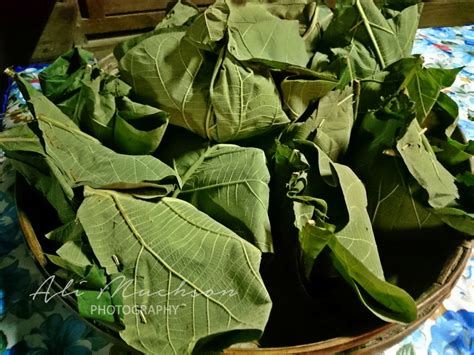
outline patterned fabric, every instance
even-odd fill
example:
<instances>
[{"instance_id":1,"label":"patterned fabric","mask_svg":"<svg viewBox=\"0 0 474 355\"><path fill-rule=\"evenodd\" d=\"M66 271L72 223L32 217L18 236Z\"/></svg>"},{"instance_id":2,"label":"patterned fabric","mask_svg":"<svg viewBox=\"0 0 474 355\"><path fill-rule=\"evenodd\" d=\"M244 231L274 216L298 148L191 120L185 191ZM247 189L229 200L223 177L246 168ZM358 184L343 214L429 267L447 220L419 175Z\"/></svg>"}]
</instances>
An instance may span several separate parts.
<instances>
[{"instance_id":1,"label":"patterned fabric","mask_svg":"<svg viewBox=\"0 0 474 355\"><path fill-rule=\"evenodd\" d=\"M29 296L43 281L40 273L29 253L20 231L11 189L14 181L14 173L8 162L0 151L0 351L5 354L116 354L118 350L105 339L94 332L81 320L59 302L52 300L46 303L43 298L34 300ZM474 254L448 299L444 301L442 307L416 331L398 344L385 351L386 355L425 354L474 354ZM474 139L474 26L465 26L452 28L431 28L418 31L413 52L421 54L424 58L427 66L450 68L462 66L464 67L454 85L446 91L460 106L459 123L467 138ZM8 102L0 117L2 128L7 128L18 122L29 120L31 116L27 111L25 102L13 83L8 92ZM28 67L21 71L39 88L37 75L44 66Z\"/></svg>"},{"instance_id":2,"label":"patterned fabric","mask_svg":"<svg viewBox=\"0 0 474 355\"><path fill-rule=\"evenodd\" d=\"M5 100L3 100L4 105L0 111L1 126L0 130L6 129L17 123L31 121L32 116L27 107L26 102L20 92L18 87L10 78L9 82L7 90L4 96ZM31 83L34 88L40 89L40 85L38 75L47 65L45 64L38 64L27 67L16 67L13 69L17 72L21 72L23 77Z\"/></svg>"},{"instance_id":3,"label":"patterned fabric","mask_svg":"<svg viewBox=\"0 0 474 355\"><path fill-rule=\"evenodd\" d=\"M425 65L430 67L453 68L463 67L454 84L446 92L458 103L459 109L459 124L466 136L474 138L474 25L469 26L459 27L430 28L418 30L416 37L413 53L421 54L425 61Z\"/></svg>"}]
</instances>

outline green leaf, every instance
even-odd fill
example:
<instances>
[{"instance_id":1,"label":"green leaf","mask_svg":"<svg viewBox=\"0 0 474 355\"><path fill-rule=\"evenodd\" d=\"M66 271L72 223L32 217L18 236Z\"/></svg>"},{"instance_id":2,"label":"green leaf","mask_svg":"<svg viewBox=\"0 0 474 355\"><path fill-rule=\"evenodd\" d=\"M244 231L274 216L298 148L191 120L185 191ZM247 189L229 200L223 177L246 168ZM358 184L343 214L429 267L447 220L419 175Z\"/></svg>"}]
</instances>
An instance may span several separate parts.
<instances>
[{"instance_id":1,"label":"green leaf","mask_svg":"<svg viewBox=\"0 0 474 355\"><path fill-rule=\"evenodd\" d=\"M404 230L439 227L442 223L435 215L426 208L425 203L426 199L423 189L411 175L397 151L393 148L400 136L404 135L404 128L415 120L415 113L412 101L404 93L389 99L376 111L367 113L363 118L358 130L354 135L354 142L348 158L348 162L365 184L368 197L368 209L374 229L384 231Z\"/></svg>"},{"instance_id":2,"label":"green leaf","mask_svg":"<svg viewBox=\"0 0 474 355\"><path fill-rule=\"evenodd\" d=\"M463 184L468 187L474 187L474 173L466 171L461 174L458 174L456 177L456 181ZM472 147L472 140L471 142L470 140L468 145Z\"/></svg>"},{"instance_id":3,"label":"green leaf","mask_svg":"<svg viewBox=\"0 0 474 355\"><path fill-rule=\"evenodd\" d=\"M327 212L320 208L315 208L313 216L307 223L300 232L300 241L303 248L303 254L307 261L313 255L317 256L326 245L331 251L330 256L336 268L346 280L357 292L363 303L375 314L382 319L407 323L416 318L416 304L407 293L396 286L385 281L369 216L367 212L367 199L364 185L350 168L344 165L332 162L328 156L313 143L306 141L298 141L298 147L309 160L311 167L307 172L308 176L307 187L301 192L301 196L309 196L326 201L328 208ZM338 205L337 200L342 197L342 206L342 210ZM310 268L305 265L307 275ZM300 212L296 217L302 217Z\"/></svg>"},{"instance_id":4,"label":"green leaf","mask_svg":"<svg viewBox=\"0 0 474 355\"><path fill-rule=\"evenodd\" d=\"M322 46L317 49L332 56L328 70L339 74L340 82L340 89L350 84L355 80L360 80L362 91L359 104L361 112L366 112L368 108L376 108L381 102L381 85L387 73L383 71L389 65L409 55L419 18L419 5L404 8L401 12L391 11L383 8L379 8L370 0L360 0L353 2L337 2L334 11L334 18L323 35Z\"/></svg>"},{"instance_id":5,"label":"green leaf","mask_svg":"<svg viewBox=\"0 0 474 355\"><path fill-rule=\"evenodd\" d=\"M4 151L28 152L37 153L44 156L44 149L38 137L34 132L29 125L25 124L19 124L1 132L0 133L0 148Z\"/></svg>"},{"instance_id":6,"label":"green leaf","mask_svg":"<svg viewBox=\"0 0 474 355\"><path fill-rule=\"evenodd\" d=\"M56 251L57 255L47 254L46 255L51 262L62 269L70 271L81 278L80 280L76 280L76 286L80 288L84 288L97 290L105 286L107 281L104 270L95 265L91 259L92 255L92 252L89 245L83 242L82 237L84 237L84 231L81 227L81 234L78 239L74 239L67 234L71 232L71 228L68 228L69 224L53 231L57 240L63 241L63 245Z\"/></svg>"},{"instance_id":7,"label":"green leaf","mask_svg":"<svg viewBox=\"0 0 474 355\"><path fill-rule=\"evenodd\" d=\"M197 6L190 2L186 2L178 1L170 10L162 20L156 25L155 29L174 28L187 24L191 20L197 15L199 14L199 10Z\"/></svg>"},{"instance_id":8,"label":"green leaf","mask_svg":"<svg viewBox=\"0 0 474 355\"><path fill-rule=\"evenodd\" d=\"M337 83L336 81L320 80L302 79L295 77L286 77L281 84L281 89L283 97L284 106L291 119L296 120L307 110L309 105L315 102L327 94L336 87Z\"/></svg>"},{"instance_id":9,"label":"green leaf","mask_svg":"<svg viewBox=\"0 0 474 355\"><path fill-rule=\"evenodd\" d=\"M142 352L189 354L200 339L217 335L249 340L257 338L261 334L268 318L270 309L270 299L259 275L260 251L186 202L171 198L164 198L156 204L134 199L129 196L111 191L86 189L86 198L77 213L96 256L109 275L117 272L117 266L110 255L115 254L123 268L124 281L129 281L131 286L123 298L123 306L175 307L177 313L165 312L140 314L124 314L125 329L119 333L130 346ZM155 293L129 293L133 290L151 290ZM229 290L234 290L233 297L229 296Z\"/></svg>"},{"instance_id":10,"label":"green leaf","mask_svg":"<svg viewBox=\"0 0 474 355\"><path fill-rule=\"evenodd\" d=\"M461 143L454 139L447 137L446 136L445 140L437 139L430 139L430 143L436 148L436 156L439 161L444 165L454 166L469 161L474 154L474 140L471 140L465 143Z\"/></svg>"},{"instance_id":11,"label":"green leaf","mask_svg":"<svg viewBox=\"0 0 474 355\"><path fill-rule=\"evenodd\" d=\"M293 0L282 2L284 1L273 2L265 0L249 0L248 3L258 4L263 7L269 12L273 15L277 17L282 19L297 20L300 22L300 31L304 32L305 27L306 29L307 22L311 20L309 17L313 14L310 10L314 10L315 4L313 4L308 0Z\"/></svg>"},{"instance_id":12,"label":"green leaf","mask_svg":"<svg viewBox=\"0 0 474 355\"><path fill-rule=\"evenodd\" d=\"M316 52L312 58L311 60L310 69L317 72L323 72L328 70L328 67L330 63L329 56L326 54L320 52Z\"/></svg>"},{"instance_id":13,"label":"green leaf","mask_svg":"<svg viewBox=\"0 0 474 355\"><path fill-rule=\"evenodd\" d=\"M327 211L327 205L324 200L318 199L308 196L303 196L293 195L290 191L287 195L294 200L293 205L293 209L295 217L294 225L298 230L302 230L308 223L313 217L316 211L320 211L321 217L326 217ZM288 185L292 185L291 181ZM316 207L312 205L316 203Z\"/></svg>"},{"instance_id":14,"label":"green leaf","mask_svg":"<svg viewBox=\"0 0 474 355\"><path fill-rule=\"evenodd\" d=\"M86 267L84 278L84 282L80 283L83 287L93 289L102 289L106 284L107 280L104 269L98 267L94 264L93 264Z\"/></svg>"},{"instance_id":15,"label":"green leaf","mask_svg":"<svg viewBox=\"0 0 474 355\"><path fill-rule=\"evenodd\" d=\"M319 158L320 170L323 176L324 172L332 170L332 178L338 181L341 190L348 210L348 223L342 229L338 228L335 233L337 242L357 259L364 264L367 269L377 277L383 279L383 273L369 217L366 210L367 204L366 192L363 184L349 167L341 164L331 162L328 156L327 156L320 150L318 150Z\"/></svg>"},{"instance_id":16,"label":"green leaf","mask_svg":"<svg viewBox=\"0 0 474 355\"><path fill-rule=\"evenodd\" d=\"M459 190L460 194L459 204L441 209L433 209L433 212L444 222L453 228L461 231L470 236L474 236L474 174L469 171L465 171L456 176L456 184Z\"/></svg>"},{"instance_id":17,"label":"green leaf","mask_svg":"<svg viewBox=\"0 0 474 355\"><path fill-rule=\"evenodd\" d=\"M74 219L75 213L74 203L69 201L73 195L72 189L67 184L49 158L47 157L39 138L30 127L35 123L31 123L28 125L18 125L0 133L0 148L4 150L6 154L11 160L12 166L25 178L28 183L43 194L49 202L55 209L61 222L66 223Z\"/></svg>"},{"instance_id":18,"label":"green leaf","mask_svg":"<svg viewBox=\"0 0 474 355\"><path fill-rule=\"evenodd\" d=\"M44 157L36 154L27 154L24 152L18 152L7 151L7 156L11 158L12 166L25 178L28 183L45 196L47 200L56 211L61 222L65 223L74 220L76 207L74 201L72 201L73 192L58 170L48 157Z\"/></svg>"},{"instance_id":19,"label":"green leaf","mask_svg":"<svg viewBox=\"0 0 474 355\"><path fill-rule=\"evenodd\" d=\"M67 241L57 250L55 255L46 254L47 258L55 265L63 269L70 271L81 278L76 284L81 288L96 289L105 287L106 283L106 278L103 270L93 263L90 257L88 249L88 245L83 244L82 241ZM66 239L65 235L62 239Z\"/></svg>"},{"instance_id":20,"label":"green leaf","mask_svg":"<svg viewBox=\"0 0 474 355\"><path fill-rule=\"evenodd\" d=\"M173 189L171 184L158 184L156 179L161 180L175 176L173 170L155 158L149 156L135 157L120 155L103 146L95 139L79 130L77 126L43 95L37 94L29 100L39 114L38 118L40 129L44 129L43 138L46 148L46 153L40 143L39 139L28 126L16 128L3 134L5 138L3 144L0 136L0 145L7 151L7 155L15 159L14 164L30 184L42 192L58 212L61 221L65 223L74 219L74 203L70 203L74 197L73 187L83 184L97 184L120 189L130 189L130 192L136 195L156 197L168 194ZM127 163L137 164L137 171L132 171L127 167ZM27 154L28 151L39 152L43 157L33 154ZM42 115L45 113L50 114L54 120ZM95 147L99 153L100 157L94 156ZM95 166L98 161L101 167L98 171Z\"/></svg>"},{"instance_id":21,"label":"green leaf","mask_svg":"<svg viewBox=\"0 0 474 355\"><path fill-rule=\"evenodd\" d=\"M358 105L357 104L358 114L364 114L372 109L376 109L383 105L386 97L382 93L383 83L389 73L386 71L378 71L371 77L364 79L360 81L360 91L357 95L357 99Z\"/></svg>"},{"instance_id":22,"label":"green leaf","mask_svg":"<svg viewBox=\"0 0 474 355\"><path fill-rule=\"evenodd\" d=\"M414 103L404 93L393 97L382 103L381 107L374 111L370 111L363 116L354 139L358 145L366 147L368 155L366 159L370 160L374 159L385 150L393 148L396 145L397 139L402 133L402 129L408 125L415 117Z\"/></svg>"},{"instance_id":23,"label":"green leaf","mask_svg":"<svg viewBox=\"0 0 474 355\"><path fill-rule=\"evenodd\" d=\"M333 13L330 8L325 5L316 5L312 2L309 2L308 8L312 10L312 14L310 18L305 27L305 30L302 36L306 43L307 49L311 55L317 50L318 44L323 32L327 29L333 18Z\"/></svg>"},{"instance_id":24,"label":"green leaf","mask_svg":"<svg viewBox=\"0 0 474 355\"><path fill-rule=\"evenodd\" d=\"M318 127L316 133L316 137L312 140L320 146L323 150L332 160L336 160L346 152L348 148L350 140L352 128L354 123L353 110L353 95L351 87L347 87L343 90L336 90L330 92L319 101L316 117L316 122L318 122ZM325 145L324 137L327 137L326 141L330 143Z\"/></svg>"},{"instance_id":25,"label":"green leaf","mask_svg":"<svg viewBox=\"0 0 474 355\"><path fill-rule=\"evenodd\" d=\"M328 244L330 240L334 237L334 226L327 224L323 226L317 226L313 224L314 220L310 219L311 222L303 226L298 235L302 254L304 270L306 278L309 279L314 265L315 260Z\"/></svg>"},{"instance_id":26,"label":"green leaf","mask_svg":"<svg viewBox=\"0 0 474 355\"><path fill-rule=\"evenodd\" d=\"M61 257L62 260L69 263L79 267L84 268L91 264L91 261L82 248L82 243L73 241L67 241L56 251L57 255Z\"/></svg>"},{"instance_id":27,"label":"green leaf","mask_svg":"<svg viewBox=\"0 0 474 355\"><path fill-rule=\"evenodd\" d=\"M406 229L414 229L431 226L435 227L439 225L439 219L424 206L426 199L420 186L428 193L428 204L435 208L441 208L453 204L459 195L454 182L454 178L438 161L427 139L416 120L408 121L412 115L409 103L404 95L394 96L382 109L374 113L370 113L364 117L361 127L366 131L371 132L372 136L368 141L364 142L363 134L359 138L357 143L366 148L356 148L352 153L357 157L354 162L358 175L362 177L368 189L369 201L369 209L374 227L381 230ZM405 167L392 157L383 157L381 153L394 156L401 155ZM396 140L397 151L392 150ZM408 124L405 133L401 130Z\"/></svg>"},{"instance_id":28,"label":"green leaf","mask_svg":"<svg viewBox=\"0 0 474 355\"><path fill-rule=\"evenodd\" d=\"M374 229L382 231L409 230L427 228L436 228L442 225L442 223L431 210L427 208L423 202L422 194L423 190L416 180L408 172L405 165L396 157L386 156L382 155L370 166L364 168L363 180L367 189L367 193L369 201L369 211ZM365 159L362 154L361 159ZM357 172L359 175L359 168Z\"/></svg>"},{"instance_id":29,"label":"green leaf","mask_svg":"<svg viewBox=\"0 0 474 355\"><path fill-rule=\"evenodd\" d=\"M459 197L453 176L438 161L426 137L419 126L418 121L413 120L408 127L404 135L397 141L397 149L410 173L427 192L429 196L428 201L429 205L435 208L441 208L446 207L454 202Z\"/></svg>"},{"instance_id":30,"label":"green leaf","mask_svg":"<svg viewBox=\"0 0 474 355\"><path fill-rule=\"evenodd\" d=\"M93 54L80 48L75 48L70 50L58 58L50 65L42 71L39 75L42 91L44 95L54 102L59 102L64 100L73 95L80 89L82 84L81 82L84 77L86 65L95 63Z\"/></svg>"},{"instance_id":31,"label":"green leaf","mask_svg":"<svg viewBox=\"0 0 474 355\"><path fill-rule=\"evenodd\" d=\"M415 39L416 31L418 28L419 20L422 9L422 5L419 0L417 0L412 2L418 3L407 7L393 17L387 20L390 26L397 35L398 44L401 48L403 58L409 56L412 52L413 44Z\"/></svg>"},{"instance_id":32,"label":"green leaf","mask_svg":"<svg viewBox=\"0 0 474 355\"><path fill-rule=\"evenodd\" d=\"M251 69L242 66L230 57L225 57L216 67L214 61L206 57L208 54L192 45L183 36L185 32L176 32L164 35L158 35L145 40L121 59L121 66L124 77L133 87L139 99L152 105L156 105L170 113L170 123L183 127L203 137L221 142L245 138L266 132L289 121L282 109L277 89L269 73L264 71L256 73ZM147 70L133 69L144 67ZM176 58L169 61L164 58ZM212 92L209 98L210 87ZM163 64L169 62L169 66Z\"/></svg>"},{"instance_id":33,"label":"green leaf","mask_svg":"<svg viewBox=\"0 0 474 355\"><path fill-rule=\"evenodd\" d=\"M327 6L308 0L295 0L282 2L280 1L271 2L264 0L251 0L250 2L262 5L272 14L280 19L291 20L298 20L299 24L299 30L300 34L305 41L307 49L309 55L312 55L323 30L324 32L332 19L333 15L332 11Z\"/></svg>"},{"instance_id":34,"label":"green leaf","mask_svg":"<svg viewBox=\"0 0 474 355\"><path fill-rule=\"evenodd\" d=\"M84 82L81 88L80 97L77 102L76 119L80 126L86 128L84 129L102 142L107 145L112 145L114 132L114 117L116 109L115 96L110 92L103 90L103 79L100 75L88 82Z\"/></svg>"},{"instance_id":35,"label":"green leaf","mask_svg":"<svg viewBox=\"0 0 474 355\"><path fill-rule=\"evenodd\" d=\"M444 207L446 208L434 209L432 210L442 221L453 228L462 232L470 236L474 236L474 213L465 211L459 208L451 207Z\"/></svg>"},{"instance_id":36,"label":"green leaf","mask_svg":"<svg viewBox=\"0 0 474 355\"><path fill-rule=\"evenodd\" d=\"M166 179L172 179L175 175L174 171L159 160L151 156L139 156L121 155L103 146L95 139L79 130L73 122L63 116L52 117L40 116L38 120L45 144L47 154L60 170L71 187L80 186L103 187L121 189L153 188L162 189L160 182Z\"/></svg>"},{"instance_id":37,"label":"green leaf","mask_svg":"<svg viewBox=\"0 0 474 355\"><path fill-rule=\"evenodd\" d=\"M388 70L390 74L386 79L388 92L392 92L395 88L399 92L406 90L408 96L414 101L418 120L423 127L424 122L433 107L437 101L441 89L450 86L454 81L457 74L462 68L450 69L426 68L422 67L423 59L417 56L402 59L392 65ZM383 95L387 95L386 91Z\"/></svg>"},{"instance_id":38,"label":"green leaf","mask_svg":"<svg viewBox=\"0 0 474 355\"><path fill-rule=\"evenodd\" d=\"M338 242L339 239L335 238L329 243L333 254L332 259L336 268L355 289L365 306L381 319L391 322L410 323L416 319L417 315L417 310L416 303L407 292L375 275L358 259Z\"/></svg>"},{"instance_id":39,"label":"green leaf","mask_svg":"<svg viewBox=\"0 0 474 355\"><path fill-rule=\"evenodd\" d=\"M344 47L350 44L355 37L356 34L365 30L356 8L354 5L355 1L339 1L332 6L333 18L326 31L323 32L321 47L319 50L329 55L330 48ZM366 46L370 46L368 42Z\"/></svg>"},{"instance_id":40,"label":"green leaf","mask_svg":"<svg viewBox=\"0 0 474 355\"><path fill-rule=\"evenodd\" d=\"M107 306L113 306L111 297L110 292L105 292L93 290L84 290L78 289L76 293L77 295L77 302L79 314L84 317L112 323L115 321L114 314L107 310ZM109 307L109 309L114 309L114 307Z\"/></svg>"},{"instance_id":41,"label":"green leaf","mask_svg":"<svg viewBox=\"0 0 474 355\"><path fill-rule=\"evenodd\" d=\"M385 320L408 323L416 319L416 305L413 299L403 290L385 281L369 216L367 212L367 199L364 185L348 167L337 163L329 163L329 159L325 158L325 162L330 164L334 170L343 193L349 216L349 222L341 229L336 229L335 237L329 240L329 246L331 250L331 257L336 267L357 291L362 301L374 314Z\"/></svg>"},{"instance_id":42,"label":"green leaf","mask_svg":"<svg viewBox=\"0 0 474 355\"><path fill-rule=\"evenodd\" d=\"M347 87L343 90L336 90L328 92L324 97L319 100L318 107L305 122L291 124L285 132L281 139L282 142L290 142L296 139L302 139L311 141L317 144L331 159L336 160L345 153L349 145L351 135L352 127L354 123L353 112L353 96L351 87Z\"/></svg>"},{"instance_id":43,"label":"green leaf","mask_svg":"<svg viewBox=\"0 0 474 355\"><path fill-rule=\"evenodd\" d=\"M74 220L62 226L57 228L50 232L45 235L47 239L63 244L70 241L75 242L80 242L83 235L84 235L84 231L78 219L74 219Z\"/></svg>"},{"instance_id":44,"label":"green leaf","mask_svg":"<svg viewBox=\"0 0 474 355\"><path fill-rule=\"evenodd\" d=\"M164 34L160 33L141 42L123 56L119 63L121 78L131 85L136 96L139 101L159 108L170 113L170 123L183 127L203 137L208 137L208 124L212 114L209 101L209 95L210 79L214 70L215 60L211 54L207 54L183 39L186 30L177 30Z\"/></svg>"},{"instance_id":45,"label":"green leaf","mask_svg":"<svg viewBox=\"0 0 474 355\"><path fill-rule=\"evenodd\" d=\"M406 48L402 48L402 44L400 43L394 28L391 27L389 22L384 17L373 1L369 0L356 0L356 7L370 41L370 44L382 69L401 58L407 55ZM408 34L402 38L408 38L410 34ZM410 25L412 26L413 20Z\"/></svg>"},{"instance_id":46,"label":"green leaf","mask_svg":"<svg viewBox=\"0 0 474 355\"><path fill-rule=\"evenodd\" d=\"M217 42L221 41L225 36L227 27L227 21L229 13L229 8L225 1L217 1L212 5L210 6L194 20L188 29L185 38L190 41L194 45L203 49L216 50Z\"/></svg>"},{"instance_id":47,"label":"green leaf","mask_svg":"<svg viewBox=\"0 0 474 355\"><path fill-rule=\"evenodd\" d=\"M143 105L132 101L125 96L117 102L117 111L114 124L114 146L117 151L128 154L150 154L154 152L161 142L168 125L168 120L169 114L163 111L147 105Z\"/></svg>"},{"instance_id":48,"label":"green leaf","mask_svg":"<svg viewBox=\"0 0 474 355\"><path fill-rule=\"evenodd\" d=\"M269 72L264 70L256 72L250 68L242 66L233 58L226 56L223 61L211 89L210 95L215 115L206 128L208 137L219 142L238 140L265 133L278 127L290 122L282 108L278 91Z\"/></svg>"},{"instance_id":49,"label":"green leaf","mask_svg":"<svg viewBox=\"0 0 474 355\"><path fill-rule=\"evenodd\" d=\"M205 149L194 149L175 157L174 164L181 178L183 188L175 192L174 196L187 200L196 207L259 248L263 252L272 252L273 248L268 214L269 196L269 185L270 175L267 168L264 152L255 148L245 148L234 145L219 144Z\"/></svg>"},{"instance_id":50,"label":"green leaf","mask_svg":"<svg viewBox=\"0 0 474 355\"><path fill-rule=\"evenodd\" d=\"M58 108L84 129L108 145L113 147L113 138L116 106L115 103L115 97L127 95L130 91L130 87L118 78L103 71L96 65L92 65L88 64L91 54L87 52L87 58L83 58L77 63L78 59L73 59L81 54L71 52L66 54L63 61L58 58L58 65L62 66L67 65L61 69L57 68L59 72L71 70L75 70L71 81L64 79L68 74L63 72L63 83L55 89L58 92L54 92L50 99L56 103ZM45 77L45 82L52 81L51 86L55 83L54 74L52 78Z\"/></svg>"},{"instance_id":51,"label":"green leaf","mask_svg":"<svg viewBox=\"0 0 474 355\"><path fill-rule=\"evenodd\" d=\"M306 278L309 279L312 271L315 260L328 244L330 240L334 235L335 230L335 226L326 222L328 207L326 201L309 196L303 196L293 195L288 192L289 197L293 199L293 208L295 216L295 226L299 231L298 235L302 254L303 263Z\"/></svg>"},{"instance_id":52,"label":"green leaf","mask_svg":"<svg viewBox=\"0 0 474 355\"><path fill-rule=\"evenodd\" d=\"M5 333L2 331L0 331L0 351L2 352L6 350L7 348L8 343L7 340Z\"/></svg>"},{"instance_id":53,"label":"green leaf","mask_svg":"<svg viewBox=\"0 0 474 355\"><path fill-rule=\"evenodd\" d=\"M272 14L262 6L258 4L247 3L242 6L231 4L228 20L228 43L227 47L229 51L237 60L244 61L266 61L284 63L305 67L309 59L306 50L305 42L299 33L299 26L297 21L280 19Z\"/></svg>"},{"instance_id":54,"label":"green leaf","mask_svg":"<svg viewBox=\"0 0 474 355\"><path fill-rule=\"evenodd\" d=\"M352 73L363 68L372 69L383 69L402 58L408 56L412 45L419 18L419 5L413 5L390 17L371 0L357 0L353 2L337 2L334 12L335 16L323 37L323 45L338 51L343 48L346 53L351 53L347 58L352 62L352 53L354 53L354 60L358 65L348 68ZM366 57L366 62L359 59ZM375 70L371 70L373 76Z\"/></svg>"},{"instance_id":55,"label":"green leaf","mask_svg":"<svg viewBox=\"0 0 474 355\"><path fill-rule=\"evenodd\" d=\"M446 131L446 135L450 136L455 127L457 122L456 123L457 116L458 118L459 111L457 103L446 94L444 92L440 92L436 104L450 116L449 127L450 131Z\"/></svg>"},{"instance_id":56,"label":"green leaf","mask_svg":"<svg viewBox=\"0 0 474 355\"><path fill-rule=\"evenodd\" d=\"M443 140L446 137L451 137L455 130L456 129L458 116L459 111L457 103L446 94L444 92L440 92L437 100L431 111L423 122L423 126L427 128L431 137L435 137Z\"/></svg>"},{"instance_id":57,"label":"green leaf","mask_svg":"<svg viewBox=\"0 0 474 355\"><path fill-rule=\"evenodd\" d=\"M472 164L471 166L471 171L465 171L456 175L456 183L458 187L460 193L460 197L459 201L466 211L474 212L474 174L472 171Z\"/></svg>"},{"instance_id":58,"label":"green leaf","mask_svg":"<svg viewBox=\"0 0 474 355\"><path fill-rule=\"evenodd\" d=\"M376 74L380 71L380 66L367 47L362 43L353 38L349 46L338 48L333 48L332 52L338 56L340 63L332 63L332 67L338 65L343 69L339 69L341 78L347 75L347 82L340 84L343 85L347 85L358 79L369 79L374 78Z\"/></svg>"},{"instance_id":59,"label":"green leaf","mask_svg":"<svg viewBox=\"0 0 474 355\"><path fill-rule=\"evenodd\" d=\"M72 120L78 124L84 131L99 139L104 144L120 152L130 154L148 154L156 150L162 138L167 126L167 113L153 107L136 103L124 96L130 92L130 87L119 79L95 68L82 79L82 85L71 101L65 101L61 103L63 111L71 116Z\"/></svg>"}]
</instances>

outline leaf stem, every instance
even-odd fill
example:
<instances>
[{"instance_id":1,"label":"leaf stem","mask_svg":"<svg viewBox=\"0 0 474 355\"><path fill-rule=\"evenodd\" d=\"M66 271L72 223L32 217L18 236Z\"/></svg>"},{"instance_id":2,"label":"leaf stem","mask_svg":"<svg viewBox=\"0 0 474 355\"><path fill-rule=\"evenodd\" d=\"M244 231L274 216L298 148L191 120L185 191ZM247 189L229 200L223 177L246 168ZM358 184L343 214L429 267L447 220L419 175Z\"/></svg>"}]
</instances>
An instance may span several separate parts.
<instances>
[{"instance_id":1,"label":"leaf stem","mask_svg":"<svg viewBox=\"0 0 474 355\"><path fill-rule=\"evenodd\" d=\"M35 142L33 143L39 142L38 138L33 138L15 137L0 137L0 142L13 142L17 143L22 142Z\"/></svg>"},{"instance_id":2,"label":"leaf stem","mask_svg":"<svg viewBox=\"0 0 474 355\"><path fill-rule=\"evenodd\" d=\"M360 0L356 0L356 6L362 18L367 31L370 38L374 45L375 50L381 64L382 69L384 69L386 65L383 57L377 42L374 34L372 30L370 22L366 15L364 10L360 2Z\"/></svg>"},{"instance_id":3,"label":"leaf stem","mask_svg":"<svg viewBox=\"0 0 474 355\"><path fill-rule=\"evenodd\" d=\"M195 161L186 172L183 176L181 180L182 180L182 186L184 187L187 181L195 172L208 156L213 147L209 146L208 146L204 152L201 155L198 160ZM183 188L178 188L173 192L172 197L176 198L181 192Z\"/></svg>"},{"instance_id":4,"label":"leaf stem","mask_svg":"<svg viewBox=\"0 0 474 355\"><path fill-rule=\"evenodd\" d=\"M16 73L13 69L9 67L4 70L4 74L10 77L10 78L14 78L14 77Z\"/></svg>"},{"instance_id":5,"label":"leaf stem","mask_svg":"<svg viewBox=\"0 0 474 355\"><path fill-rule=\"evenodd\" d=\"M357 118L360 100L361 90L361 85L359 80L354 80L353 85L353 86L355 101L353 117L354 120L358 119Z\"/></svg>"}]
</instances>

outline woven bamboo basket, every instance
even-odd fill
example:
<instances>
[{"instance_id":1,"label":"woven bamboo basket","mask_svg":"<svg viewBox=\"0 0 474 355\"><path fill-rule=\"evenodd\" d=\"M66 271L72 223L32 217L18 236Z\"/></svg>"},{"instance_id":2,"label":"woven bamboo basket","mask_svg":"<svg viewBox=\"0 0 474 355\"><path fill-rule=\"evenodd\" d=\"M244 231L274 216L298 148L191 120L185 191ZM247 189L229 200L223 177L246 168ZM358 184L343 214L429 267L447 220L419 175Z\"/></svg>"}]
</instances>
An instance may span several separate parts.
<instances>
[{"instance_id":1,"label":"woven bamboo basket","mask_svg":"<svg viewBox=\"0 0 474 355\"><path fill-rule=\"evenodd\" d=\"M456 282L461 276L471 254L471 241L466 240L463 234L447 228L441 228L434 230L422 230L400 233L391 238L392 242L379 246L379 250L387 278L395 281L417 300L418 318L409 325L383 323L360 305L347 286L335 284L333 290L320 299L308 298L300 304L302 312L292 306L289 312L281 311L286 309L285 304L289 301L286 294L281 299L273 297L274 305L278 310L272 315L259 348L231 348L224 351L225 354L242 355L334 353L344 351L373 354L394 345L414 330L440 308L443 300L448 297ZM55 268L46 258L44 253L55 252L50 240L45 237L46 233L60 225L54 217L56 213L43 197L18 176L16 184L16 199L20 225L34 258L45 278L54 274ZM119 337L117 328L103 322L86 319L89 324L106 336L118 346L133 352ZM62 302L77 314L77 303L72 296L60 297ZM51 292L60 292L66 286L55 278ZM293 271L287 269L287 265L283 264L282 270L271 269L265 272L284 273ZM291 293L303 294L300 290L293 288ZM286 284L282 287L295 287L295 285ZM350 295L346 300L344 295ZM410 247L406 248L408 242Z\"/></svg>"}]
</instances>

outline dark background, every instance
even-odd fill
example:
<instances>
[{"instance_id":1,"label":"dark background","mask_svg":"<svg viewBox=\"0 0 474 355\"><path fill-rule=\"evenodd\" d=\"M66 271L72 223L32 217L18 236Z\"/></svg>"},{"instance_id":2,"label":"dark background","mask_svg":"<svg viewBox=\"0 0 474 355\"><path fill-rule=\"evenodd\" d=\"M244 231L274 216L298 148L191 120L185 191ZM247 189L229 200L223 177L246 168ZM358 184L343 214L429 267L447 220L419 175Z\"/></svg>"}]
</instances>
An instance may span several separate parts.
<instances>
[{"instance_id":1,"label":"dark background","mask_svg":"<svg viewBox=\"0 0 474 355\"><path fill-rule=\"evenodd\" d=\"M13 65L24 65L28 63L37 42L52 10L55 0L0 0L0 93L3 94L6 84L6 78L2 71L7 67ZM0 95L0 106L4 96Z\"/></svg>"}]
</instances>

